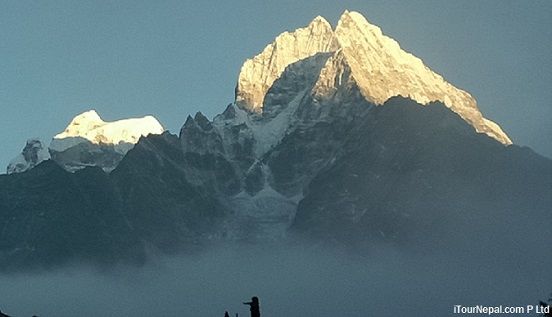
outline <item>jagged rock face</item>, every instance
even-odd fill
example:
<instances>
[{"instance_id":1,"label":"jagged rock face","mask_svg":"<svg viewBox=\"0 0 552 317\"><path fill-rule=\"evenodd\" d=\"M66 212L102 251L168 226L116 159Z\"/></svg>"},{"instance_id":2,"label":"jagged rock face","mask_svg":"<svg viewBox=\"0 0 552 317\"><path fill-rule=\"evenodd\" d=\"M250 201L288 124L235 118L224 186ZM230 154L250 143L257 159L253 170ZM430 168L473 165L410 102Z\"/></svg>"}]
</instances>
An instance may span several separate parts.
<instances>
[{"instance_id":1,"label":"jagged rock face","mask_svg":"<svg viewBox=\"0 0 552 317\"><path fill-rule=\"evenodd\" d=\"M222 144L222 140L220 136L214 128L210 121L200 112L195 115L195 119L188 115L188 117L180 132L180 139L182 143L183 152L193 152L201 154L214 153L224 154L225 152Z\"/></svg>"},{"instance_id":2,"label":"jagged rock face","mask_svg":"<svg viewBox=\"0 0 552 317\"><path fill-rule=\"evenodd\" d=\"M410 98L424 105L434 101L440 101L457 113L480 133L484 133L504 144L509 145L511 141L498 125L482 116L473 97L468 93L455 87L424 65L420 59L402 50L396 41L384 35L378 27L371 24L359 13L346 11L341 17L334 32L324 19L317 17L307 28L299 29L294 33L283 33L260 54L245 62L241 70L237 85L236 104L249 112L262 113L268 106L267 102L274 102L273 97L267 98L270 86L280 77L288 66L318 53L330 52L334 55L328 65L330 69L318 71L320 84L315 93L319 96L326 96L336 91L334 85L353 78L365 99L371 103L381 105L391 97L399 95ZM307 40L300 41L301 37L290 36L297 34L311 34L313 30L319 30L323 36L306 36Z\"/></svg>"},{"instance_id":3,"label":"jagged rock face","mask_svg":"<svg viewBox=\"0 0 552 317\"><path fill-rule=\"evenodd\" d=\"M160 134L165 130L153 116L148 116L141 118L126 119L112 122L104 122L95 111L91 110L76 116L62 133L57 134L50 143L49 150L53 160L69 171L73 172L88 166L98 166L108 172L114 169L126 153L133 148L140 138L152 134Z\"/></svg>"},{"instance_id":4,"label":"jagged rock face","mask_svg":"<svg viewBox=\"0 0 552 317\"><path fill-rule=\"evenodd\" d=\"M100 143L101 144L96 144L84 139L79 139L80 142L62 151L57 151L50 149L51 156L52 160L69 172L74 172L83 168L96 166L101 167L104 171L109 172L113 170L122 159L127 151L135 145L133 144L125 143L121 143L117 145Z\"/></svg>"},{"instance_id":5,"label":"jagged rock face","mask_svg":"<svg viewBox=\"0 0 552 317\"><path fill-rule=\"evenodd\" d=\"M219 172L224 168L217 168L217 163L212 155L191 155L183 152L178 137L165 132L161 135L151 135L141 140L125 157L116 169L109 175L117 187L123 203L122 208L126 217L133 227L147 242L164 251L173 252L181 248L188 249L218 234L218 223L224 220L225 211L220 202L218 186L230 177ZM208 182L209 179L217 179L218 183Z\"/></svg>"},{"instance_id":6,"label":"jagged rock face","mask_svg":"<svg viewBox=\"0 0 552 317\"><path fill-rule=\"evenodd\" d=\"M23 149L21 154L20 154L10 162L7 168L7 174L20 173L28 170L34 167L44 160L50 159L50 156L47 150L39 139L29 139Z\"/></svg>"},{"instance_id":7,"label":"jagged rock face","mask_svg":"<svg viewBox=\"0 0 552 317\"><path fill-rule=\"evenodd\" d=\"M276 79L279 78L286 67L291 64L320 52L328 52L336 49L336 45L331 26L323 17L317 17L307 27L298 29L293 32L285 32L278 36L273 43L269 45L258 55L253 58L246 61L241 69L236 90L236 102L238 106L251 112L262 112L263 102L265 95Z\"/></svg>"},{"instance_id":8,"label":"jagged rock face","mask_svg":"<svg viewBox=\"0 0 552 317\"><path fill-rule=\"evenodd\" d=\"M267 121L274 118L294 102L297 103L301 100L293 100L298 97L301 98L306 92L312 88L321 75L320 73L331 54L329 53L318 53L314 55L303 59L287 66L280 76L273 84L267 92L264 98L263 107L261 117Z\"/></svg>"},{"instance_id":9,"label":"jagged rock face","mask_svg":"<svg viewBox=\"0 0 552 317\"><path fill-rule=\"evenodd\" d=\"M342 145L353 125L353 121L368 114L373 105L363 98L356 83L352 77L347 76L350 72L346 65L342 65L343 60L340 54L335 54L330 56L326 55L317 62L319 66L316 75L323 71L327 76L315 76L314 80L304 80L290 107L293 111L289 119L284 133L280 134L281 138L270 147L261 158L267 164L268 180L270 186L287 197L303 196L305 187L317 173L328 165ZM297 76L291 65L274 84L274 87L287 86ZM286 109L275 118L270 120L275 121L284 116L289 109ZM304 63L317 57L313 56L297 63ZM270 91L266 99L270 96Z\"/></svg>"},{"instance_id":10,"label":"jagged rock face","mask_svg":"<svg viewBox=\"0 0 552 317\"><path fill-rule=\"evenodd\" d=\"M236 117L233 107L229 106L217 122L210 122L202 113L197 113L193 119L190 115L181 130L179 138L182 150L186 158L187 164L184 168L187 170L189 180L199 186L209 186L214 190L223 194L236 194L240 190L244 173L253 162L251 138L248 127L244 124L236 123Z\"/></svg>"}]
</instances>

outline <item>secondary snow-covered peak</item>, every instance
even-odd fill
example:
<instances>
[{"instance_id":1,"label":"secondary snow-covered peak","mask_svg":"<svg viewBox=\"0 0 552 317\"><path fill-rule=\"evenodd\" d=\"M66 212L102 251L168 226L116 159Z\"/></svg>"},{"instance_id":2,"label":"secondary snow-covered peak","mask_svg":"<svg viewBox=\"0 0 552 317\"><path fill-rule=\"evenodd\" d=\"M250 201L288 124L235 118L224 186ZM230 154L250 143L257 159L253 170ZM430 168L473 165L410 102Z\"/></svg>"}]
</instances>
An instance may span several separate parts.
<instances>
[{"instance_id":1,"label":"secondary snow-covered peak","mask_svg":"<svg viewBox=\"0 0 552 317\"><path fill-rule=\"evenodd\" d=\"M150 134L159 134L163 133L164 129L158 121L158 120L151 116L147 116L140 118L134 118L108 122L103 121L94 110L90 110L79 115L74 118L64 131L56 135L52 141L49 149L60 152L81 142L87 140L94 144L108 144L117 145L121 143L132 144L137 143L140 137Z\"/></svg>"},{"instance_id":2,"label":"secondary snow-covered peak","mask_svg":"<svg viewBox=\"0 0 552 317\"><path fill-rule=\"evenodd\" d=\"M336 44L331 25L323 18L318 16L306 27L297 29L293 32L285 32L281 34L258 55L246 61L243 65L240 72L236 89L236 104L241 108L251 112L258 113L262 112L263 100L269 88L271 87L275 80L279 78L287 66L291 64L320 52L329 52L336 49Z\"/></svg>"},{"instance_id":3,"label":"secondary snow-covered peak","mask_svg":"<svg viewBox=\"0 0 552 317\"><path fill-rule=\"evenodd\" d=\"M28 170L39 164L41 162L50 158L48 150L44 147L42 142L38 138L28 139L25 146L20 154L10 162L7 168L7 174L20 173Z\"/></svg>"}]
</instances>

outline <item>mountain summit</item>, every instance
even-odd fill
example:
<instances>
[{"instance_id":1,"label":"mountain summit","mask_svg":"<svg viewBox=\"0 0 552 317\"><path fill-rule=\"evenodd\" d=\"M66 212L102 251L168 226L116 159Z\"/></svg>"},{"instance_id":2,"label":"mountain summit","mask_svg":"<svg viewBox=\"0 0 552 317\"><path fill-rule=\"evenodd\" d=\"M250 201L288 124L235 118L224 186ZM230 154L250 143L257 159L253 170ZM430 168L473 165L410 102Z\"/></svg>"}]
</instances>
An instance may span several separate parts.
<instances>
[{"instance_id":1,"label":"mountain summit","mask_svg":"<svg viewBox=\"0 0 552 317\"><path fill-rule=\"evenodd\" d=\"M318 71L318 93L334 93L338 85L344 81L354 81L365 99L376 105L382 105L385 101L394 96L408 97L423 105L436 101L440 101L474 127L477 132L484 133L506 145L513 143L497 124L483 117L474 98L468 93L446 82L443 77L429 69L420 59L402 49L396 41L382 33L380 28L369 23L360 13L345 11L337 23L337 27L333 30L328 22L322 17L316 17L307 27L298 29L293 32L285 32L280 35L258 55L246 61L241 68L236 89L236 105L249 112L260 113L264 111L267 93L274 82L281 77L288 66L299 61L311 58L322 53L328 53L325 58L325 64Z\"/></svg>"},{"instance_id":2,"label":"mountain summit","mask_svg":"<svg viewBox=\"0 0 552 317\"><path fill-rule=\"evenodd\" d=\"M236 90L236 103L242 108L254 112L261 112L265 95L276 79L279 78L287 66L298 61L314 55L321 52L328 52L335 51L338 47L331 26L328 21L318 15L307 27L297 29L293 32L285 32L281 34L258 55L250 59L246 60L241 69Z\"/></svg>"}]
</instances>

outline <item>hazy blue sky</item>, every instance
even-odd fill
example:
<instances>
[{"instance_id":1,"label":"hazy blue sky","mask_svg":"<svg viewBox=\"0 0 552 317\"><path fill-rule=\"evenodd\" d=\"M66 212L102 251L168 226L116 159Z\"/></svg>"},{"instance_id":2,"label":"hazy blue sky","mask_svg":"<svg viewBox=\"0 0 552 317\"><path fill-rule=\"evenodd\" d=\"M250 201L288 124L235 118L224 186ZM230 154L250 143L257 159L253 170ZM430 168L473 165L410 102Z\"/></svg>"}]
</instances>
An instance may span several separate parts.
<instances>
[{"instance_id":1,"label":"hazy blue sky","mask_svg":"<svg viewBox=\"0 0 552 317\"><path fill-rule=\"evenodd\" d=\"M552 1L335 1L244 1L44 1L6 0L0 4L0 172L4 172L8 161L20 152L27 138L38 136L47 141L80 112L93 108L106 120L151 114L157 117L165 127L176 133L188 114L201 111L210 117L222 111L233 99L235 83L241 65L245 59L258 53L279 33L306 25L317 15L325 16L334 26L344 9L359 11L371 22L380 26L384 33L396 39L403 48L423 59L427 65L458 87L465 89L475 96L484 115L500 124L517 144L529 146L542 154L552 158L552 88Z\"/></svg>"}]
</instances>

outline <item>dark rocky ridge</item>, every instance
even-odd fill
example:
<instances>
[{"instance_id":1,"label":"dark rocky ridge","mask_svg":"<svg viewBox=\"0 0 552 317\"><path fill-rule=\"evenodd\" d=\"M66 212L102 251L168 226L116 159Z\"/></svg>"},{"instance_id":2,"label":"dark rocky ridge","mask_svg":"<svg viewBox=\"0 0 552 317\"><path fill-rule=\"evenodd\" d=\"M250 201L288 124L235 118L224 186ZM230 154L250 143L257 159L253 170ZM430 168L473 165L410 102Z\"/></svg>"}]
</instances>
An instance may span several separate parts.
<instances>
[{"instance_id":1,"label":"dark rocky ridge","mask_svg":"<svg viewBox=\"0 0 552 317\"><path fill-rule=\"evenodd\" d=\"M232 230L254 232L266 224L251 222L250 218L236 227L229 226L239 211L230 202L243 190L254 198L267 184L285 197L302 195L291 228L292 235L352 245L384 241L399 246L439 246L450 237L460 237L465 243L495 243L489 230L499 223L512 232L512 239L535 229L534 243L551 240L552 162L526 148L504 146L484 135L480 134L439 102L424 107L408 99L397 97L378 107L362 102L346 108L341 104L328 105L340 110L320 121L308 117L260 159L252 160L251 144L236 142L234 146L222 146L223 139L202 114L188 119L179 137L166 133L142 138L110 175L97 168L87 168L73 174L65 171L51 161L46 161L26 173L0 176L0 266L5 269L59 264L71 260L88 260L109 263L122 260L141 263L151 249L168 253L201 248L232 235ZM477 226L476 234L463 237L461 228ZM308 100L303 105L312 106L313 100ZM247 240L259 241L247 234ZM227 149L235 149L229 156Z\"/></svg>"},{"instance_id":2,"label":"dark rocky ridge","mask_svg":"<svg viewBox=\"0 0 552 317\"><path fill-rule=\"evenodd\" d=\"M410 100L396 97L389 100L384 106L372 108L370 114L358 120L336 159L315 177L305 190L305 198L300 202L292 231L326 239L344 240L350 243L366 240L382 240L402 245L439 244L454 235L466 244L488 242L490 247L497 248L497 241L489 240L491 235L516 237L531 236L530 232L538 232L533 241L536 245L552 240L552 162L529 149L513 145L505 147L488 137L475 133L465 122L437 102L423 107ZM491 232L497 228L502 233ZM478 227L474 234L473 227Z\"/></svg>"}]
</instances>

